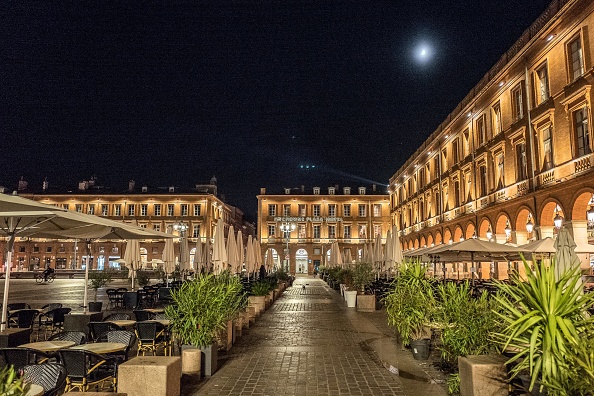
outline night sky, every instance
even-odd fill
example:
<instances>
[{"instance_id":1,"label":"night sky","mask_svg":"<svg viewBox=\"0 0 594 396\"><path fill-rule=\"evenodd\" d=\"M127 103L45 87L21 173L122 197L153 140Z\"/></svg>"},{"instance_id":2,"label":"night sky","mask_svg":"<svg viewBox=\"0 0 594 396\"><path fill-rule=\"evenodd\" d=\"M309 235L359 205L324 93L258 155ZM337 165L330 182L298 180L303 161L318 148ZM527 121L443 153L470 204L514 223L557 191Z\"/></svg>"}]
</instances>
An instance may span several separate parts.
<instances>
[{"instance_id":1,"label":"night sky","mask_svg":"<svg viewBox=\"0 0 594 396\"><path fill-rule=\"evenodd\" d=\"M455 1L317 0L209 0L151 2L109 1L3 1L0 8L0 184L14 189L21 175L37 190L46 176L53 187L74 189L78 182L96 174L99 183L123 192L131 178L138 185L191 187L217 176L220 193L254 219L259 187L281 192L283 187L386 184L389 178L434 130L531 23L547 8L548 0ZM316 165L308 170L300 165Z\"/></svg>"}]
</instances>

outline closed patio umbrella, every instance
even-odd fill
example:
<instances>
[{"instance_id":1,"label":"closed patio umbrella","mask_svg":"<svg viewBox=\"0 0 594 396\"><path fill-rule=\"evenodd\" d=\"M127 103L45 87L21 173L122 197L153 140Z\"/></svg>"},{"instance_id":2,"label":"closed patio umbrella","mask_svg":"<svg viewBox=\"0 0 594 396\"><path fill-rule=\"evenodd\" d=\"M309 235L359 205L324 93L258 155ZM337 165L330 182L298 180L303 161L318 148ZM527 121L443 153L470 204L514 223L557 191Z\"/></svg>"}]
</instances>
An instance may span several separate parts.
<instances>
[{"instance_id":1,"label":"closed patio umbrella","mask_svg":"<svg viewBox=\"0 0 594 396\"><path fill-rule=\"evenodd\" d=\"M201 242L200 238L198 238L195 249L194 256L194 268L197 274L202 272L203 264L204 264L203 259L204 259L203 254L202 242Z\"/></svg>"},{"instance_id":2,"label":"closed patio umbrella","mask_svg":"<svg viewBox=\"0 0 594 396\"><path fill-rule=\"evenodd\" d=\"M164 266L164 272L166 273L167 277L175 271L175 253L174 248L173 239L166 239L162 255L162 259L164 263L163 268Z\"/></svg>"},{"instance_id":3,"label":"closed patio umbrella","mask_svg":"<svg viewBox=\"0 0 594 396\"><path fill-rule=\"evenodd\" d=\"M140 245L138 239L131 239L127 241L124 256L124 260L129 267L128 277L131 278L132 286L132 290L134 290L135 280L135 271L141 266L141 262Z\"/></svg>"},{"instance_id":4,"label":"closed patio umbrella","mask_svg":"<svg viewBox=\"0 0 594 396\"><path fill-rule=\"evenodd\" d=\"M226 247L224 233L224 227L222 218L219 218L215 229L212 256L213 271L216 275L220 273L227 268L228 262L227 252Z\"/></svg>"},{"instance_id":5,"label":"closed patio umbrella","mask_svg":"<svg viewBox=\"0 0 594 396\"><path fill-rule=\"evenodd\" d=\"M226 248L228 261L228 267L225 269L229 269L232 273L236 272L236 269L238 265L238 257L234 227L231 225L228 232Z\"/></svg>"},{"instance_id":6,"label":"closed patio umbrella","mask_svg":"<svg viewBox=\"0 0 594 396\"><path fill-rule=\"evenodd\" d=\"M243 239L242 231L238 229L236 240L236 249L237 253L238 265L235 272L239 274L243 271L243 266L245 259L245 257Z\"/></svg>"},{"instance_id":7,"label":"closed patio umbrella","mask_svg":"<svg viewBox=\"0 0 594 396\"><path fill-rule=\"evenodd\" d=\"M270 247L267 251L266 256L266 262L265 266L268 273L270 273L275 266L275 264L273 255L273 251Z\"/></svg>"},{"instance_id":8,"label":"closed patio umbrella","mask_svg":"<svg viewBox=\"0 0 594 396\"><path fill-rule=\"evenodd\" d=\"M255 260L254 241L252 235L249 235L248 237L246 249L245 265L248 278L249 280L250 274L250 273L254 271L255 269Z\"/></svg>"},{"instance_id":9,"label":"closed patio umbrella","mask_svg":"<svg viewBox=\"0 0 594 396\"><path fill-rule=\"evenodd\" d=\"M567 229L563 227L560 229L554 244L556 251L556 262L555 273L557 281L566 271L574 270L580 266L580 260L575 252L577 246ZM581 288L581 281L579 285Z\"/></svg>"},{"instance_id":10,"label":"closed patio umbrella","mask_svg":"<svg viewBox=\"0 0 594 396\"><path fill-rule=\"evenodd\" d=\"M212 246L210 238L207 238L204 244L203 249L203 264L205 271L205 272L210 273L213 271L212 256Z\"/></svg>"},{"instance_id":11,"label":"closed patio umbrella","mask_svg":"<svg viewBox=\"0 0 594 396\"><path fill-rule=\"evenodd\" d=\"M190 252L189 248L188 239L186 236L180 237L180 256L179 260L180 266L180 272L185 273L191 269L190 262Z\"/></svg>"}]
</instances>

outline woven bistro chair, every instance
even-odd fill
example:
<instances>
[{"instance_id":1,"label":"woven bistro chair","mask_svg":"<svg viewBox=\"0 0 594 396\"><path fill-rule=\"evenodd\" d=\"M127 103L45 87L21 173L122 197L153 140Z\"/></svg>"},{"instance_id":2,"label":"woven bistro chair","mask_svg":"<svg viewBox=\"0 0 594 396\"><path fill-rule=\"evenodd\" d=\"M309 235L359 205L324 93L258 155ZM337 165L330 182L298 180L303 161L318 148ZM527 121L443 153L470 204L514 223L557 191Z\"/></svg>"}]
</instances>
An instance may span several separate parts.
<instances>
[{"instance_id":1,"label":"woven bistro chair","mask_svg":"<svg viewBox=\"0 0 594 396\"><path fill-rule=\"evenodd\" d=\"M60 308L55 308L45 313L43 313L39 316L39 320L37 336L37 340L38 340L43 327L44 333L44 339L47 339L49 333L50 337L54 333L58 331L63 330L64 325L65 315L71 312L71 308L66 308L58 307Z\"/></svg>"},{"instance_id":2,"label":"woven bistro chair","mask_svg":"<svg viewBox=\"0 0 594 396\"><path fill-rule=\"evenodd\" d=\"M131 320L131 315L126 313L114 313L105 317L103 320L105 322L113 320Z\"/></svg>"},{"instance_id":3,"label":"woven bistro chair","mask_svg":"<svg viewBox=\"0 0 594 396\"><path fill-rule=\"evenodd\" d=\"M114 357L118 362L118 364L128 360L128 354L131 348L135 345L137 337L134 332L123 330L117 330L113 331L109 331L102 334L96 342L108 342L121 343L127 345L126 349L122 351L115 352L107 354L111 357Z\"/></svg>"},{"instance_id":4,"label":"woven bistro chair","mask_svg":"<svg viewBox=\"0 0 594 396\"><path fill-rule=\"evenodd\" d=\"M48 360L51 356L35 349L18 347L20 348L0 348L0 355L5 365L12 365L18 371L23 367L29 365L42 363Z\"/></svg>"},{"instance_id":5,"label":"woven bistro chair","mask_svg":"<svg viewBox=\"0 0 594 396\"><path fill-rule=\"evenodd\" d=\"M35 322L35 318L39 315L39 311L34 309L21 309L15 312L10 315L8 319L9 327L28 328L32 328Z\"/></svg>"},{"instance_id":6,"label":"woven bistro chair","mask_svg":"<svg viewBox=\"0 0 594 396\"><path fill-rule=\"evenodd\" d=\"M22 367L22 378L26 384L27 383L35 384L41 386L44 390L43 396L55 396L60 395L65 386L67 373L66 369L63 365L55 363L43 363L45 364L33 365L29 365Z\"/></svg>"},{"instance_id":7,"label":"woven bistro chair","mask_svg":"<svg viewBox=\"0 0 594 396\"><path fill-rule=\"evenodd\" d=\"M59 351L60 362L66 367L67 374L65 392L74 391L86 392L93 386L98 387L108 382L115 391L117 382L117 364L115 360L86 350L63 349Z\"/></svg>"},{"instance_id":8,"label":"woven bistro chair","mask_svg":"<svg viewBox=\"0 0 594 396\"><path fill-rule=\"evenodd\" d=\"M167 351L169 347L169 339L165 327L161 323L153 321L146 321L144 322L137 322L134 326L135 332L138 339L138 344L137 357L140 353L144 356L147 351L152 352L153 356L155 356L158 348L163 346L165 355L167 355Z\"/></svg>"},{"instance_id":9,"label":"woven bistro chair","mask_svg":"<svg viewBox=\"0 0 594 396\"><path fill-rule=\"evenodd\" d=\"M89 340L94 341L98 339L102 334L109 331L118 330L125 330L122 328L112 323L108 322L88 322L89 332Z\"/></svg>"},{"instance_id":10,"label":"woven bistro chair","mask_svg":"<svg viewBox=\"0 0 594 396\"><path fill-rule=\"evenodd\" d=\"M134 310L133 313L135 317L137 322L147 321L150 320L154 319L155 316L156 315L148 311L142 310Z\"/></svg>"},{"instance_id":11,"label":"woven bistro chair","mask_svg":"<svg viewBox=\"0 0 594 396\"><path fill-rule=\"evenodd\" d=\"M66 331L64 332L56 333L49 338L48 341L70 341L75 342L75 345L85 344L87 339L85 332L75 331Z\"/></svg>"}]
</instances>

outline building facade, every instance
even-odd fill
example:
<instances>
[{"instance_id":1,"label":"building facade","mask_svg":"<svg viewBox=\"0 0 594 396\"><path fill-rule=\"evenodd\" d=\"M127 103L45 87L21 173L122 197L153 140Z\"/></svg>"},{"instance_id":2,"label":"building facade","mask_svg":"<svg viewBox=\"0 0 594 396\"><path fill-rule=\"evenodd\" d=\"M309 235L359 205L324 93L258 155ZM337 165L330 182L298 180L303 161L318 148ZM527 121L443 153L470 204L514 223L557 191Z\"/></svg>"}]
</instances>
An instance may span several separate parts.
<instances>
[{"instance_id":1,"label":"building facade","mask_svg":"<svg viewBox=\"0 0 594 396\"><path fill-rule=\"evenodd\" d=\"M573 234L584 270L589 267L594 249L594 218L587 215L594 216L594 161L592 131L592 106L594 78L594 2L587 0L560 0L554 2L503 56L423 144L390 179L391 221L399 227L403 249L411 249L475 237L519 244L557 234L556 219Z\"/></svg>"},{"instance_id":2,"label":"building facade","mask_svg":"<svg viewBox=\"0 0 594 396\"><path fill-rule=\"evenodd\" d=\"M258 236L263 252L271 252L277 263L293 273L307 273L312 274L315 269L327 262L330 252L330 246L333 242L338 241L341 252L350 251L351 257L356 259L364 245L372 240L379 234L384 242L390 226L389 196L386 191L380 191L376 186L351 188L335 186L322 190L319 186L307 191L303 186L299 189L285 189L283 194L271 194L263 187L258 198Z\"/></svg>"},{"instance_id":3,"label":"building facade","mask_svg":"<svg viewBox=\"0 0 594 396\"><path fill-rule=\"evenodd\" d=\"M143 188L142 192L114 193L101 193L85 189L66 194L54 194L48 193L38 194L22 193L21 196L46 204L58 206L70 210L121 221L158 231L181 235L174 225L184 224L188 227L184 234L188 239L192 263L196 241L204 242L208 239L213 240L215 227L219 218L223 218L226 235L231 225L237 230L241 230L246 243L249 234L255 237L255 224L245 221L241 210L225 203L212 193L203 192L187 193L178 192L172 187L160 192ZM80 269L88 262L85 242L49 240L30 238L17 238L14 249L13 265L15 269L32 270L50 265L58 269ZM111 267L119 268L117 260L124 257L126 241L120 240L99 240L92 243L91 268L100 269ZM154 259L161 259L164 245L163 240L144 240L140 242L143 261L149 263ZM175 239L176 258L179 258L179 239ZM0 249L6 249L6 244L0 244ZM2 251L3 258L6 252Z\"/></svg>"}]
</instances>

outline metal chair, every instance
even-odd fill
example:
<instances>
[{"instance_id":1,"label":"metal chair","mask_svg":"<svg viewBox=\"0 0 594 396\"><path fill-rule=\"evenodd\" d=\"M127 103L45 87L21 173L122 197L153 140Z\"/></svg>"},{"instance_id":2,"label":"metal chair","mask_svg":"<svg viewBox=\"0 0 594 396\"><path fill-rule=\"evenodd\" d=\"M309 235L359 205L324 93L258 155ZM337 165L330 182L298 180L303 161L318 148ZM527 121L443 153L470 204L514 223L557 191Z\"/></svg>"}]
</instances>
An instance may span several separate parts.
<instances>
[{"instance_id":1,"label":"metal chair","mask_svg":"<svg viewBox=\"0 0 594 396\"><path fill-rule=\"evenodd\" d=\"M7 304L7 309L10 311L14 310L31 309L30 305L26 303L9 303L11 304Z\"/></svg>"},{"instance_id":2,"label":"metal chair","mask_svg":"<svg viewBox=\"0 0 594 396\"><path fill-rule=\"evenodd\" d=\"M120 306L122 301L122 293L118 293L117 289L106 289L106 293L108 297L109 301L109 305L113 308Z\"/></svg>"},{"instance_id":3,"label":"metal chair","mask_svg":"<svg viewBox=\"0 0 594 396\"><path fill-rule=\"evenodd\" d=\"M124 330L124 329L112 323L108 322L88 322L89 332L89 340L94 341L98 339L102 334L108 331L119 330Z\"/></svg>"},{"instance_id":4,"label":"metal chair","mask_svg":"<svg viewBox=\"0 0 594 396\"><path fill-rule=\"evenodd\" d=\"M154 357L159 346L163 346L165 355L167 355L167 351L169 346L169 341L167 336L165 327L161 323L152 321L146 321L144 322L137 322L134 326L135 332L138 339L138 346L137 357L142 351L143 357L147 351L152 352Z\"/></svg>"},{"instance_id":5,"label":"metal chair","mask_svg":"<svg viewBox=\"0 0 594 396\"><path fill-rule=\"evenodd\" d=\"M140 322L149 320L154 319L155 315L153 313L143 310L134 310L133 312L135 316L137 322Z\"/></svg>"},{"instance_id":6,"label":"metal chair","mask_svg":"<svg viewBox=\"0 0 594 396\"><path fill-rule=\"evenodd\" d=\"M63 349L59 351L60 362L66 367L67 374L65 392L77 390L84 392L88 391L91 386L98 386L108 381L115 390L117 382L117 364L115 360L86 350Z\"/></svg>"},{"instance_id":7,"label":"metal chair","mask_svg":"<svg viewBox=\"0 0 594 396\"><path fill-rule=\"evenodd\" d=\"M9 315L8 319L9 327L28 328L32 328L33 324L34 324L35 320L39 313L37 310L29 309L21 309Z\"/></svg>"},{"instance_id":8,"label":"metal chair","mask_svg":"<svg viewBox=\"0 0 594 396\"><path fill-rule=\"evenodd\" d=\"M123 351L114 352L107 355L117 358L119 364L128 360L128 354L130 349L135 345L136 341L136 335L132 332L124 330L116 330L114 331L109 331L102 334L95 342L108 342L121 343L127 345L127 348Z\"/></svg>"},{"instance_id":9,"label":"metal chair","mask_svg":"<svg viewBox=\"0 0 594 396\"><path fill-rule=\"evenodd\" d=\"M50 335L57 331L63 330L64 325L65 315L71 312L71 308L61 308L55 308L50 311L43 313L39 316L39 320L37 336L37 340L39 340L39 336L41 332L42 328L44 328L44 339L47 339L48 331Z\"/></svg>"},{"instance_id":10,"label":"metal chair","mask_svg":"<svg viewBox=\"0 0 594 396\"><path fill-rule=\"evenodd\" d=\"M137 292L124 292L123 295L123 301L122 306L126 309L136 309L138 305L139 300Z\"/></svg>"},{"instance_id":11,"label":"metal chair","mask_svg":"<svg viewBox=\"0 0 594 396\"><path fill-rule=\"evenodd\" d=\"M63 304L61 303L51 303L43 306L40 308L44 311L41 312L48 312L54 309L63 307Z\"/></svg>"},{"instance_id":12,"label":"metal chair","mask_svg":"<svg viewBox=\"0 0 594 396\"><path fill-rule=\"evenodd\" d=\"M48 360L51 356L35 349L18 347L20 348L0 348L0 353L5 365L13 365L16 371L27 365L43 363Z\"/></svg>"},{"instance_id":13,"label":"metal chair","mask_svg":"<svg viewBox=\"0 0 594 396\"><path fill-rule=\"evenodd\" d=\"M55 363L45 363L38 365L29 365L22 367L22 378L24 382L39 385L44 389L44 396L58 396L64 388L67 374L66 369L63 365Z\"/></svg>"},{"instance_id":14,"label":"metal chair","mask_svg":"<svg viewBox=\"0 0 594 396\"><path fill-rule=\"evenodd\" d=\"M57 333L51 336L48 340L51 341L55 340L60 341L73 341L77 345L85 344L87 340L87 336L84 332L76 331L67 331L63 332Z\"/></svg>"},{"instance_id":15,"label":"metal chair","mask_svg":"<svg viewBox=\"0 0 594 396\"><path fill-rule=\"evenodd\" d=\"M131 320L131 315L126 313L114 313L107 316L103 319L103 321L120 320Z\"/></svg>"}]
</instances>

